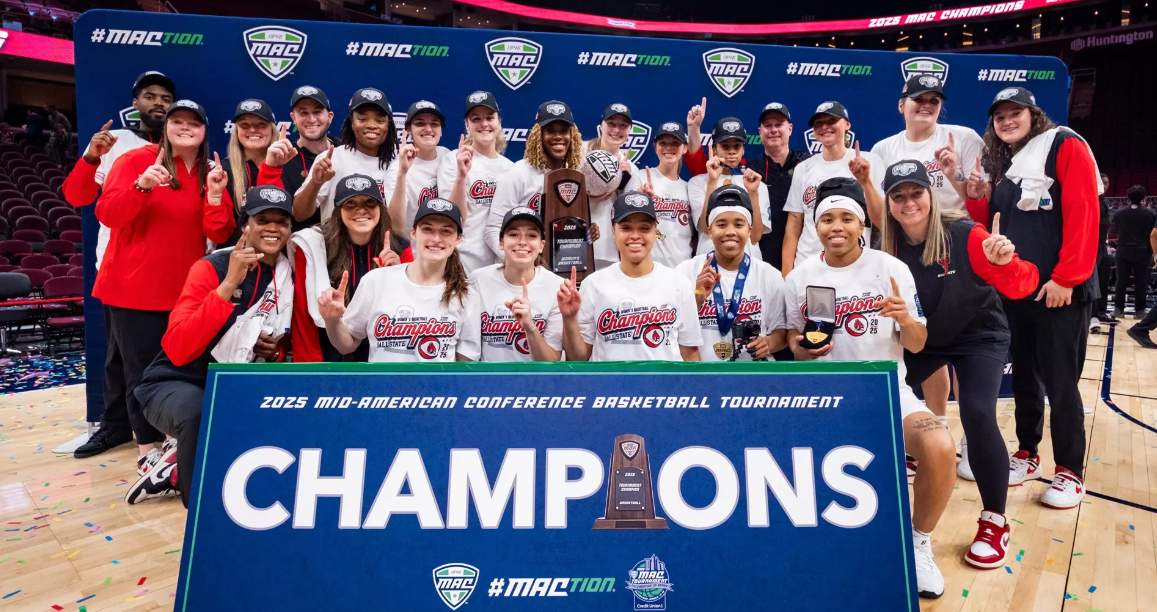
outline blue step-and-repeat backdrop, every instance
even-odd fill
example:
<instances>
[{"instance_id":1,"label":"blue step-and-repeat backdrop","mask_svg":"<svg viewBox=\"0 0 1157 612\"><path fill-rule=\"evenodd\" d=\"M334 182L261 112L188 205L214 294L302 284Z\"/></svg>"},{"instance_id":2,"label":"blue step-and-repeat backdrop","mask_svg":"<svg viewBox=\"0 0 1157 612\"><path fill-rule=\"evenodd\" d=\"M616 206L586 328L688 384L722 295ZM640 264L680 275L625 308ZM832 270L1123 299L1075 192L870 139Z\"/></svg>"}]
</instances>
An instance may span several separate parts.
<instances>
[{"instance_id":1,"label":"blue step-and-repeat backdrop","mask_svg":"<svg viewBox=\"0 0 1157 612\"><path fill-rule=\"evenodd\" d=\"M945 79L948 99L942 121L983 130L987 108L997 92L1013 83L1031 88L1048 115L1063 123L1067 116L1068 75L1064 64L1056 58L1041 57L881 52L649 38L230 18L100 10L85 13L75 26L77 96L82 143L110 118L120 123L131 121L131 83L145 70L160 70L176 81L179 96L195 99L209 110L211 148L224 154L236 103L250 96L265 99L276 110L279 121L288 121L290 92L306 83L324 89L335 108L334 130L346 115L346 103L355 89L371 85L384 91L398 116L414 101L425 98L440 105L449 119L442 142L453 149L463 125L458 123L467 94L480 89L496 93L509 143L507 157L519 160L538 104L552 98L569 102L585 138L594 136L603 108L614 102L630 105L636 120L628 147L637 164L656 164L651 135L664 121L684 122L689 108L707 96L707 130L718 118L732 114L743 120L749 132L748 158L760 154L756 122L761 107L774 100L788 105L795 123L793 148L815 148L805 122L820 102L839 99L849 110L854 135L865 148L904 127L896 106L906 74L934 73ZM98 301L86 301L89 403L90 420L99 420L105 344ZM90 209L85 212L86 282L92 286L96 223Z\"/></svg>"},{"instance_id":2,"label":"blue step-and-repeat backdrop","mask_svg":"<svg viewBox=\"0 0 1157 612\"><path fill-rule=\"evenodd\" d=\"M215 366L210 373L175 607L180 612L274 610L579 610L588 611L877 610L918 612L895 363L813 363L802 364L542 364ZM658 528L595 529L612 490L622 491L666 523ZM622 474L623 456L644 467L631 481ZM615 439L632 433L643 443Z\"/></svg>"}]
</instances>

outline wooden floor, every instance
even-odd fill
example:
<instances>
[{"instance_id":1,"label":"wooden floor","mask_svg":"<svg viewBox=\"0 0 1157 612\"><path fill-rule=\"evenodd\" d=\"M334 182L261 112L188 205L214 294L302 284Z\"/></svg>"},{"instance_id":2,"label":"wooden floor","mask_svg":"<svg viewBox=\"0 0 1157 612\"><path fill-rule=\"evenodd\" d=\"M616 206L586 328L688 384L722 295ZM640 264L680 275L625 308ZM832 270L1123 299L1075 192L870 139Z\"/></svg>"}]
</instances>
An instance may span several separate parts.
<instances>
[{"instance_id":1,"label":"wooden floor","mask_svg":"<svg viewBox=\"0 0 1157 612\"><path fill-rule=\"evenodd\" d=\"M0 396L0 524L4 529L0 552L0 610L40 611L57 610L117 611L172 610L174 601L185 514L179 501L169 500L127 506L122 498L134 475L135 446L127 446L86 461L52 454L51 449L84 430L84 388L75 386ZM961 480L933 538L937 561L947 581L942 599L922 602L922 610L1157 612L1157 557L1155 553L1157 490L1157 435L1119 416L1099 398L1108 335L1092 335L1081 388L1086 405L1097 409L1085 418L1090 447L1085 482L1091 492L1142 505L1144 509L1090 495L1079 508L1067 511L1049 510L1036 503L1047 484L1037 481L1010 490L1006 514L1012 522L1012 546L1006 568L980 572L965 565L961 559L975 532L980 505L975 484ZM1111 393L1118 408L1149 426L1157 425L1157 398L1157 382L1157 351L1143 351L1121 331L1116 337ZM999 405L999 422L1012 450L1015 444L1012 402ZM1047 434L1041 450L1045 477L1052 478L1051 446ZM951 423L956 438L962 433L953 405Z\"/></svg>"}]
</instances>

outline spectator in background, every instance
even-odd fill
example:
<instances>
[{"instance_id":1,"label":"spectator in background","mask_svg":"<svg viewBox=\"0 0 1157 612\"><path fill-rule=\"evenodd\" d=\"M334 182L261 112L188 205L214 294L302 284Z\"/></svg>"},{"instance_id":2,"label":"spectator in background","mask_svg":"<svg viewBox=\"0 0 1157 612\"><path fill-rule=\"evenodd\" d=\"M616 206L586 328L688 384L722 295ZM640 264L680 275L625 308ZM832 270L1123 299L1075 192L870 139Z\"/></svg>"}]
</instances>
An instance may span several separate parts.
<instances>
[{"instance_id":1,"label":"spectator in background","mask_svg":"<svg viewBox=\"0 0 1157 612\"><path fill-rule=\"evenodd\" d=\"M1108 249L1108 237L1110 226L1110 212L1103 193L1099 197L1100 214L1098 250L1096 268L1098 279L1098 288L1100 296L1095 302L1094 311L1089 328L1091 332L1100 332L1102 322L1110 322L1115 321L1115 317L1108 311L1109 280L1113 263L1113 258ZM1101 173L1101 180L1108 192L1109 182L1108 175ZM1087 413L1092 410L1086 408Z\"/></svg>"},{"instance_id":2,"label":"spectator in background","mask_svg":"<svg viewBox=\"0 0 1157 612\"><path fill-rule=\"evenodd\" d=\"M6 123L0 123L0 144L11 144L14 142L12 130L10 125Z\"/></svg>"},{"instance_id":3,"label":"spectator in background","mask_svg":"<svg viewBox=\"0 0 1157 612\"><path fill-rule=\"evenodd\" d=\"M63 126L67 132L72 132L72 124L66 116L58 110L56 106L52 104L48 104L45 108L48 126L54 131L59 126Z\"/></svg>"},{"instance_id":4,"label":"spectator in background","mask_svg":"<svg viewBox=\"0 0 1157 612\"><path fill-rule=\"evenodd\" d=\"M1114 313L1117 318L1122 317L1126 301L1126 290L1131 276L1134 280L1135 318L1140 319L1144 317L1146 306L1146 296L1153 252L1150 243L1150 234L1157 216L1144 205L1143 201L1147 194L1145 188L1139 185L1134 185L1127 190L1128 204L1113 216L1112 223L1116 225L1118 234L1116 254L1117 277L1114 295Z\"/></svg>"},{"instance_id":5,"label":"spectator in background","mask_svg":"<svg viewBox=\"0 0 1157 612\"><path fill-rule=\"evenodd\" d=\"M46 147L47 154L51 158L53 162L63 167L66 165L67 160L72 138L71 132L69 132L63 124L56 124Z\"/></svg>"},{"instance_id":6,"label":"spectator in background","mask_svg":"<svg viewBox=\"0 0 1157 612\"><path fill-rule=\"evenodd\" d=\"M1151 308L1142 320L1127 331L1128 335L1144 347L1152 349L1157 349L1157 343L1154 343L1149 334L1153 329L1157 328L1157 308ZM1157 252L1157 223L1150 231L1150 247L1152 251Z\"/></svg>"},{"instance_id":7,"label":"spectator in background","mask_svg":"<svg viewBox=\"0 0 1157 612\"><path fill-rule=\"evenodd\" d=\"M34 145L41 145L44 141L44 130L46 126L46 119L40 115L37 110L33 108L29 108L25 119L24 128L27 134L27 144Z\"/></svg>"}]
</instances>

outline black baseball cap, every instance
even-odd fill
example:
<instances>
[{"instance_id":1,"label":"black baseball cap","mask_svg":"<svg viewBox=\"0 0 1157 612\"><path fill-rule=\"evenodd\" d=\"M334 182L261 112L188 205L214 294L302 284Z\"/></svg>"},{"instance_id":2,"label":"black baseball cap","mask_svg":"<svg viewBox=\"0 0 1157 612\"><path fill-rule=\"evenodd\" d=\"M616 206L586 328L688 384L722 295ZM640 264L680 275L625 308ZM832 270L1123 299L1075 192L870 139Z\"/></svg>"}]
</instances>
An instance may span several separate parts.
<instances>
[{"instance_id":1,"label":"black baseball cap","mask_svg":"<svg viewBox=\"0 0 1157 612\"><path fill-rule=\"evenodd\" d=\"M410 123L417 114L424 113L434 114L444 126L446 122L445 117L438 106L433 102L426 100L419 100L410 105L406 115L405 126L408 127Z\"/></svg>"},{"instance_id":2,"label":"black baseball cap","mask_svg":"<svg viewBox=\"0 0 1157 612\"><path fill-rule=\"evenodd\" d=\"M722 117L715 125L712 131L712 143L717 144L729 139L738 139L746 143L746 132L741 120L735 117Z\"/></svg>"},{"instance_id":3,"label":"black baseball cap","mask_svg":"<svg viewBox=\"0 0 1157 612\"><path fill-rule=\"evenodd\" d=\"M687 144L688 140L686 133L682 125L677 122L666 122L660 126L659 132L656 136L656 141L660 137L665 135L675 137L683 144Z\"/></svg>"},{"instance_id":4,"label":"black baseball cap","mask_svg":"<svg viewBox=\"0 0 1157 612\"><path fill-rule=\"evenodd\" d=\"M175 85L172 80L162 73L157 71L146 71L137 77L133 84L132 97L136 98L141 90L151 85L159 85L165 88L175 97L177 94Z\"/></svg>"},{"instance_id":5,"label":"black baseball cap","mask_svg":"<svg viewBox=\"0 0 1157 612\"><path fill-rule=\"evenodd\" d=\"M947 98L943 88L944 82L939 76L927 74L914 74L907 79L902 91L902 96L910 98L915 98L926 93L935 92L940 96L942 100L946 100Z\"/></svg>"},{"instance_id":6,"label":"black baseball cap","mask_svg":"<svg viewBox=\"0 0 1157 612\"><path fill-rule=\"evenodd\" d=\"M544 224L541 218L533 209L523 206L517 206L506 213L502 221L500 235L504 235L509 225L516 220L525 220L533 222L540 232L544 232Z\"/></svg>"},{"instance_id":7,"label":"black baseball cap","mask_svg":"<svg viewBox=\"0 0 1157 612\"><path fill-rule=\"evenodd\" d=\"M438 198L430 198L424 202L419 206L414 219L415 228L423 218L434 215L446 217L454 222L460 233L462 230L462 220L459 208L454 204L446 199Z\"/></svg>"},{"instance_id":8,"label":"black baseball cap","mask_svg":"<svg viewBox=\"0 0 1157 612\"><path fill-rule=\"evenodd\" d=\"M284 189L273 185L262 185L252 188L247 192L245 202L242 211L245 215L252 216L263 211L273 209L281 210L292 217L293 211L293 196Z\"/></svg>"},{"instance_id":9,"label":"black baseball cap","mask_svg":"<svg viewBox=\"0 0 1157 612\"><path fill-rule=\"evenodd\" d=\"M928 188L932 185L925 165L917 160L908 159L897 162L889 166L885 172L884 185L884 194L887 195L898 186L905 183L913 183Z\"/></svg>"},{"instance_id":10,"label":"black baseball cap","mask_svg":"<svg viewBox=\"0 0 1157 612\"><path fill-rule=\"evenodd\" d=\"M382 91L372 88L362 88L354 92L349 104L349 111L353 111L363 105L371 105L376 107L386 114L390 114L392 111L386 95Z\"/></svg>"},{"instance_id":11,"label":"black baseball cap","mask_svg":"<svg viewBox=\"0 0 1157 612\"><path fill-rule=\"evenodd\" d=\"M480 106L491 109L497 113L501 113L496 99L493 93L486 91L476 91L467 96L464 115L468 115L473 108Z\"/></svg>"},{"instance_id":12,"label":"black baseball cap","mask_svg":"<svg viewBox=\"0 0 1157 612\"><path fill-rule=\"evenodd\" d=\"M384 204L381 189L374 178L364 174L353 174L342 178L337 183L334 200L334 206L339 207L353 197L362 195L370 197L379 204Z\"/></svg>"},{"instance_id":13,"label":"black baseball cap","mask_svg":"<svg viewBox=\"0 0 1157 612\"><path fill-rule=\"evenodd\" d=\"M235 110L234 121L246 114L252 114L270 123L276 123L276 119L270 106L262 100L258 99L246 99L239 103Z\"/></svg>"},{"instance_id":14,"label":"black baseball cap","mask_svg":"<svg viewBox=\"0 0 1157 612\"><path fill-rule=\"evenodd\" d=\"M1010 87L1004 89L996 95L993 102L988 111L989 116L993 115L997 107L1004 102L1011 102L1023 107L1036 107L1035 96L1028 89L1020 87Z\"/></svg>"},{"instance_id":15,"label":"black baseball cap","mask_svg":"<svg viewBox=\"0 0 1157 612\"><path fill-rule=\"evenodd\" d=\"M328 110L331 110L330 103L326 94L320 89L316 87L308 85L304 85L295 89L291 97L291 108L295 107L298 102L303 99L311 99L317 102Z\"/></svg>"},{"instance_id":16,"label":"black baseball cap","mask_svg":"<svg viewBox=\"0 0 1157 612\"><path fill-rule=\"evenodd\" d=\"M838 195L847 197L857 202L863 207L866 213L867 208L865 203L866 199L863 189L855 179L847 177L836 177L825 180L817 187L816 200L816 208L813 212L813 220L815 215L815 210L818 210L818 204L828 197Z\"/></svg>"},{"instance_id":17,"label":"black baseball cap","mask_svg":"<svg viewBox=\"0 0 1157 612\"><path fill-rule=\"evenodd\" d=\"M556 100L550 100L540 105L536 114L536 124L541 127L555 121L561 121L573 126L575 123L570 107L564 102Z\"/></svg>"},{"instance_id":18,"label":"black baseball cap","mask_svg":"<svg viewBox=\"0 0 1157 612\"><path fill-rule=\"evenodd\" d=\"M711 211L715 208L722 206L738 206L744 208L749 212L753 212L752 204L749 195L744 188L734 184L727 184L719 187L712 192L709 196L706 209L709 217Z\"/></svg>"},{"instance_id":19,"label":"black baseball cap","mask_svg":"<svg viewBox=\"0 0 1157 612\"><path fill-rule=\"evenodd\" d=\"M631 111L626 105L619 103L613 103L604 110L601 120L605 121L607 119L615 115L621 115L627 118L627 120L633 122Z\"/></svg>"},{"instance_id":20,"label":"black baseball cap","mask_svg":"<svg viewBox=\"0 0 1157 612\"><path fill-rule=\"evenodd\" d=\"M657 221L657 216L652 198L646 194L636 191L631 191L622 194L616 197L613 204L613 223L619 223L631 214L640 213L645 215Z\"/></svg>"},{"instance_id":21,"label":"black baseball cap","mask_svg":"<svg viewBox=\"0 0 1157 612\"><path fill-rule=\"evenodd\" d=\"M771 102L764 107L759 116L759 123L761 124L766 114L775 112L784 115L788 122L791 123L791 117L787 108L784 104L777 102Z\"/></svg>"},{"instance_id":22,"label":"black baseball cap","mask_svg":"<svg viewBox=\"0 0 1157 612\"><path fill-rule=\"evenodd\" d=\"M817 119L823 115L827 115L847 120L850 120L846 108L840 103L836 101L828 101L820 104L813 115L809 119L808 126L812 127Z\"/></svg>"},{"instance_id":23,"label":"black baseball cap","mask_svg":"<svg viewBox=\"0 0 1157 612\"><path fill-rule=\"evenodd\" d=\"M208 123L207 118L207 114L204 108L194 101L186 99L182 99L174 102L167 111L166 118L171 117L176 111L190 111L195 113L203 123Z\"/></svg>"}]
</instances>

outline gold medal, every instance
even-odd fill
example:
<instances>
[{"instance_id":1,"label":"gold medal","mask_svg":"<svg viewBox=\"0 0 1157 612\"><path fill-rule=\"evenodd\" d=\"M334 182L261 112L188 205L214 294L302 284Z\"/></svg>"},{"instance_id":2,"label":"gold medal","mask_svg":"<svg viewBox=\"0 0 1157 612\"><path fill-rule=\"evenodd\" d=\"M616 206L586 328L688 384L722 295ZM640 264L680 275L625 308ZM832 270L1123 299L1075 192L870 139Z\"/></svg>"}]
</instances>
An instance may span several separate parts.
<instances>
[{"instance_id":1,"label":"gold medal","mask_svg":"<svg viewBox=\"0 0 1157 612\"><path fill-rule=\"evenodd\" d=\"M808 341L814 344L818 344L823 341L828 337L827 333L820 331L812 331L806 333L805 336Z\"/></svg>"},{"instance_id":2,"label":"gold medal","mask_svg":"<svg viewBox=\"0 0 1157 612\"><path fill-rule=\"evenodd\" d=\"M733 351L733 347L732 343L722 339L720 342L714 344L713 347L715 353L720 360L728 360L731 358Z\"/></svg>"},{"instance_id":3,"label":"gold medal","mask_svg":"<svg viewBox=\"0 0 1157 612\"><path fill-rule=\"evenodd\" d=\"M724 178L723 183L725 185L731 185L732 183L732 181L730 177L726 178Z\"/></svg>"}]
</instances>

